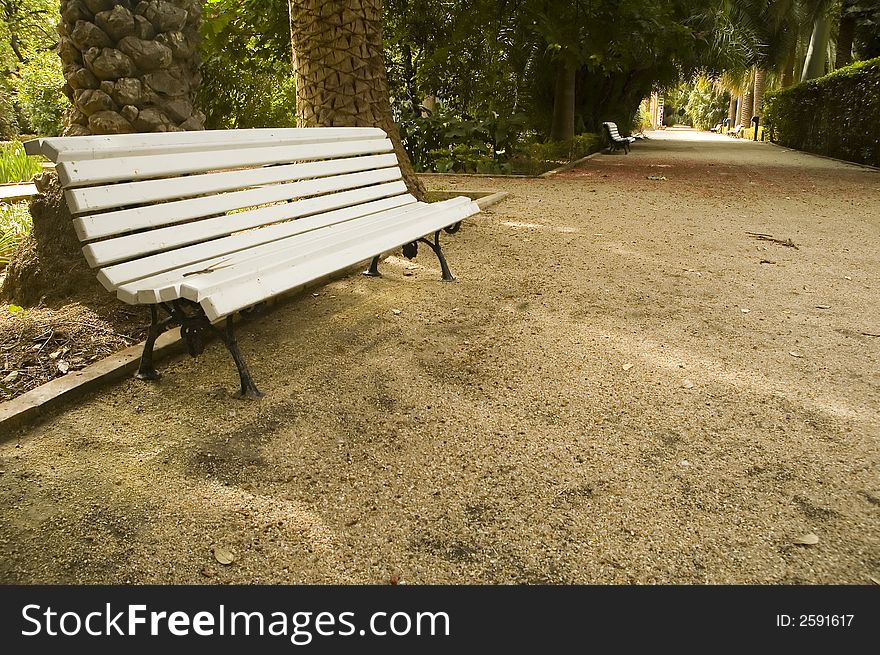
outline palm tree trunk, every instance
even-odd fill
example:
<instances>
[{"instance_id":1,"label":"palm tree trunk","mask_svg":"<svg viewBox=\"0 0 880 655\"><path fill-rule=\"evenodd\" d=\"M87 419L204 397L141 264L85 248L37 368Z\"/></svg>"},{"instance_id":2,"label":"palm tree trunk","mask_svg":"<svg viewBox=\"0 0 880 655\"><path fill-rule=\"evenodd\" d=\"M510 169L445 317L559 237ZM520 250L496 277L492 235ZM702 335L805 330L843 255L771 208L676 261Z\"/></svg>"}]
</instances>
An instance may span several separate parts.
<instances>
[{"instance_id":1,"label":"palm tree trunk","mask_svg":"<svg viewBox=\"0 0 880 655\"><path fill-rule=\"evenodd\" d=\"M797 44L793 43L790 49L783 68L780 82L782 87L785 88L791 86L795 80L795 70L797 58Z\"/></svg>"},{"instance_id":2,"label":"palm tree trunk","mask_svg":"<svg viewBox=\"0 0 880 655\"><path fill-rule=\"evenodd\" d=\"M738 96L731 93L728 116L728 130L733 129L735 125L737 118L737 112L739 100Z\"/></svg>"},{"instance_id":3,"label":"palm tree trunk","mask_svg":"<svg viewBox=\"0 0 880 655\"><path fill-rule=\"evenodd\" d=\"M855 18L850 14L846 12L849 3L844 2L842 7L837 40L836 45L835 68L839 69L848 65L852 62L852 55L853 43L856 25Z\"/></svg>"},{"instance_id":4,"label":"palm tree trunk","mask_svg":"<svg viewBox=\"0 0 880 655\"><path fill-rule=\"evenodd\" d=\"M177 0L173 3L157 0L137 3L130 0L61 0L61 13L59 51L66 83L63 90L74 105L66 117L64 135L76 135L174 131L204 129L204 114L193 107L194 96L201 82L197 49L201 12L201 0Z\"/></svg>"},{"instance_id":5,"label":"palm tree trunk","mask_svg":"<svg viewBox=\"0 0 880 655\"><path fill-rule=\"evenodd\" d=\"M550 139L554 141L571 141L574 137L575 109L575 82L576 78L575 70L560 61L557 65L557 71L554 94L554 100L553 119L551 128Z\"/></svg>"},{"instance_id":6,"label":"palm tree trunk","mask_svg":"<svg viewBox=\"0 0 880 655\"><path fill-rule=\"evenodd\" d=\"M762 116L762 101L765 90L766 78L766 70L756 67L755 71L754 90L753 104L754 108L753 115Z\"/></svg>"},{"instance_id":7,"label":"palm tree trunk","mask_svg":"<svg viewBox=\"0 0 880 655\"><path fill-rule=\"evenodd\" d=\"M828 18L823 14L818 16L815 20L807 53L801 77L801 81L817 78L825 74L826 55L830 34L831 24Z\"/></svg>"},{"instance_id":8,"label":"palm tree trunk","mask_svg":"<svg viewBox=\"0 0 880 655\"><path fill-rule=\"evenodd\" d=\"M297 97L297 120L300 127L381 127L391 138L409 191L419 199L425 198L426 190L413 170L393 118L383 52L383 0L289 0L291 34Z\"/></svg>"},{"instance_id":9,"label":"palm tree trunk","mask_svg":"<svg viewBox=\"0 0 880 655\"><path fill-rule=\"evenodd\" d=\"M743 95L743 100L740 112L739 123L747 128L749 126L753 113L753 98L754 100L753 88L751 84L749 84L746 89Z\"/></svg>"}]
</instances>

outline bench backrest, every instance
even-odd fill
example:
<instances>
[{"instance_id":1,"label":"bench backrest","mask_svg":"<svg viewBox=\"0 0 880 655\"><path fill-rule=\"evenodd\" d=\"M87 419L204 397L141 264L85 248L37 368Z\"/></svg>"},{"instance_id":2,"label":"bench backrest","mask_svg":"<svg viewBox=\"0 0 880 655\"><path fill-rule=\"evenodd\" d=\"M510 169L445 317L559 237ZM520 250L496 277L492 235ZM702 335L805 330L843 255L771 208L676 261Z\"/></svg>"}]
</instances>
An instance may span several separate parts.
<instances>
[{"instance_id":1,"label":"bench backrest","mask_svg":"<svg viewBox=\"0 0 880 655\"><path fill-rule=\"evenodd\" d=\"M115 135L37 139L24 144L28 154L40 154L56 162L56 169L89 266L100 269L99 278L109 290L132 280L214 256L216 238L235 235L235 247L242 249L417 201L407 192L391 142L382 130L374 128L285 128ZM223 254L229 253L229 241L224 239Z\"/></svg>"},{"instance_id":2,"label":"bench backrest","mask_svg":"<svg viewBox=\"0 0 880 655\"><path fill-rule=\"evenodd\" d=\"M616 123L612 122L604 122L603 124L608 134L612 139L619 140L622 138L619 133Z\"/></svg>"}]
</instances>

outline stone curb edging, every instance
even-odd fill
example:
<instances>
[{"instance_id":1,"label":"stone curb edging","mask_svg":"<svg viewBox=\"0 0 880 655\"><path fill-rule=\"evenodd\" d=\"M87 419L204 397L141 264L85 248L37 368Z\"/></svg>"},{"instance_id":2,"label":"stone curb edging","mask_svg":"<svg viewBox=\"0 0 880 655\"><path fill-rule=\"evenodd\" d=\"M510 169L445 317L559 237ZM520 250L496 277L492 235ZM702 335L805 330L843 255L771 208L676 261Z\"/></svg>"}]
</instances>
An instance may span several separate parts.
<instances>
[{"instance_id":1,"label":"stone curb edging","mask_svg":"<svg viewBox=\"0 0 880 655\"><path fill-rule=\"evenodd\" d=\"M54 379L12 399L0 404L0 443L13 439L17 432L38 420L45 418L68 402L77 398L106 383L120 379L136 370L143 350L143 341L106 357L82 369ZM348 268L317 280L286 293L269 304L275 304L293 299L307 290L362 271L364 263L359 263ZM174 329L159 336L154 347L154 356L157 360L183 350L183 343L178 330ZM474 201L484 210L509 196L508 192L488 192L462 191L455 194L462 195L485 193Z\"/></svg>"},{"instance_id":2,"label":"stone curb edging","mask_svg":"<svg viewBox=\"0 0 880 655\"><path fill-rule=\"evenodd\" d=\"M558 167L537 175L515 174L489 173L451 173L423 172L416 174L420 177L424 176L435 177L462 177L518 179L540 179L549 177L563 171L571 169L596 156L603 153L604 148L576 160L569 162Z\"/></svg>"},{"instance_id":3,"label":"stone curb edging","mask_svg":"<svg viewBox=\"0 0 880 655\"><path fill-rule=\"evenodd\" d=\"M597 151L579 159L568 163L562 166L539 175L538 178L547 178L564 171L574 168L583 163L603 153L602 149Z\"/></svg>"},{"instance_id":4,"label":"stone curb edging","mask_svg":"<svg viewBox=\"0 0 880 655\"><path fill-rule=\"evenodd\" d=\"M880 172L880 167L877 167L867 164L845 160L821 154L793 148L789 147L770 141L759 141L756 143L761 143L781 149L787 152L794 152L833 161L843 164L859 168L876 172Z\"/></svg>"}]
</instances>

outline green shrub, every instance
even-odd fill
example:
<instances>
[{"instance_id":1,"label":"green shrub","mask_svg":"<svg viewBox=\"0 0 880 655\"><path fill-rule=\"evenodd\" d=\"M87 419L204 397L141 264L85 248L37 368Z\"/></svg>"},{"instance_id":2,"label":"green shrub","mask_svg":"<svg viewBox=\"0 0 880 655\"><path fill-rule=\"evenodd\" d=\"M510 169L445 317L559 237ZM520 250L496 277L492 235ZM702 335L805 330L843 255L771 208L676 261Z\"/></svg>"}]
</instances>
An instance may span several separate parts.
<instances>
[{"instance_id":1,"label":"green shrub","mask_svg":"<svg viewBox=\"0 0 880 655\"><path fill-rule=\"evenodd\" d=\"M784 146L880 167L880 57L848 66L823 77L812 80L778 91L765 95L763 119L771 140Z\"/></svg>"},{"instance_id":2,"label":"green shrub","mask_svg":"<svg viewBox=\"0 0 880 655\"><path fill-rule=\"evenodd\" d=\"M56 136L61 134L63 127L63 113L71 105L62 91L64 83L61 62L55 51L35 53L17 72L18 103L24 117L32 130L41 136Z\"/></svg>"},{"instance_id":3,"label":"green shrub","mask_svg":"<svg viewBox=\"0 0 880 655\"><path fill-rule=\"evenodd\" d=\"M633 133L642 133L652 129L652 119L650 111L642 104L640 104L633 122Z\"/></svg>"},{"instance_id":4,"label":"green shrub","mask_svg":"<svg viewBox=\"0 0 880 655\"><path fill-rule=\"evenodd\" d=\"M698 76L694 81L693 87L688 97L685 107L685 111L692 121L693 127L699 130L707 130L717 124L722 122L727 114L729 100L722 91L720 91L713 80L704 76Z\"/></svg>"},{"instance_id":5,"label":"green shrub","mask_svg":"<svg viewBox=\"0 0 880 655\"><path fill-rule=\"evenodd\" d=\"M13 93L7 84L5 79L0 80L0 139L10 139L14 137L18 134L19 128L16 116L14 105L12 101Z\"/></svg>"},{"instance_id":6,"label":"green shrub","mask_svg":"<svg viewBox=\"0 0 880 655\"><path fill-rule=\"evenodd\" d=\"M19 182L29 181L35 175L43 170L37 158L28 156L25 152L22 144L16 141L0 144L0 183Z\"/></svg>"},{"instance_id":7,"label":"green shrub","mask_svg":"<svg viewBox=\"0 0 880 655\"><path fill-rule=\"evenodd\" d=\"M30 232L32 225L32 221L27 202L20 202L11 204L0 203L0 268L5 267L9 262L10 258L21 238Z\"/></svg>"}]
</instances>

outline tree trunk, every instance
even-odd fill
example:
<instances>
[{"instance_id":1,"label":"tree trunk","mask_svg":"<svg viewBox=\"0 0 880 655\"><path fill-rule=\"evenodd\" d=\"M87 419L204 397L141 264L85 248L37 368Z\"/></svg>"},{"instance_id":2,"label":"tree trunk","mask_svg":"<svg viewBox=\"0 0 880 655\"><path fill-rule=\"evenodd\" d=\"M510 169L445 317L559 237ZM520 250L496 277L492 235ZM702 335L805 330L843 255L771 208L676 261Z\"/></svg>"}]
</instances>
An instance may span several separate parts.
<instances>
[{"instance_id":1,"label":"tree trunk","mask_svg":"<svg viewBox=\"0 0 880 655\"><path fill-rule=\"evenodd\" d=\"M558 62L554 93L553 119L551 127L550 140L555 141L569 141L574 138L575 128L575 87L576 71L568 66L563 62Z\"/></svg>"},{"instance_id":2,"label":"tree trunk","mask_svg":"<svg viewBox=\"0 0 880 655\"><path fill-rule=\"evenodd\" d=\"M750 127L750 122L753 115L753 88L751 84L748 84L742 97L743 99L738 122L746 128Z\"/></svg>"},{"instance_id":3,"label":"tree trunk","mask_svg":"<svg viewBox=\"0 0 880 655\"><path fill-rule=\"evenodd\" d=\"M292 45L297 95L297 120L300 127L378 127L384 130L392 141L409 191L419 199L424 199L427 192L413 170L393 118L383 53L383 0L289 0Z\"/></svg>"},{"instance_id":4,"label":"tree trunk","mask_svg":"<svg viewBox=\"0 0 880 655\"><path fill-rule=\"evenodd\" d=\"M801 81L817 78L825 74L826 55L830 34L831 24L828 18L821 14L815 21L801 77Z\"/></svg>"},{"instance_id":5,"label":"tree trunk","mask_svg":"<svg viewBox=\"0 0 880 655\"><path fill-rule=\"evenodd\" d=\"M795 70L797 58L797 45L796 43L791 46L783 68L780 82L782 87L785 88L791 86L795 80Z\"/></svg>"},{"instance_id":6,"label":"tree trunk","mask_svg":"<svg viewBox=\"0 0 880 655\"><path fill-rule=\"evenodd\" d=\"M854 17L846 11L849 3L844 2L842 7L837 40L836 45L835 68L838 69L849 65L852 61L852 55L853 43L856 25L856 21Z\"/></svg>"},{"instance_id":7,"label":"tree trunk","mask_svg":"<svg viewBox=\"0 0 880 655\"><path fill-rule=\"evenodd\" d=\"M731 93L728 115L728 128L729 130L734 128L736 123L737 115L738 102L739 98Z\"/></svg>"},{"instance_id":8,"label":"tree trunk","mask_svg":"<svg viewBox=\"0 0 880 655\"><path fill-rule=\"evenodd\" d=\"M64 134L68 136L141 132L159 132L204 129L204 114L194 108L194 96L201 82L197 50L201 11L201 0L152 0L141 2L130 0L61 0L61 12L59 52L66 82L63 89L73 106L66 117Z\"/></svg>"},{"instance_id":9,"label":"tree trunk","mask_svg":"<svg viewBox=\"0 0 880 655\"><path fill-rule=\"evenodd\" d=\"M757 67L755 70L754 90L753 103L753 115L762 116L762 104L766 81L766 70Z\"/></svg>"}]
</instances>

